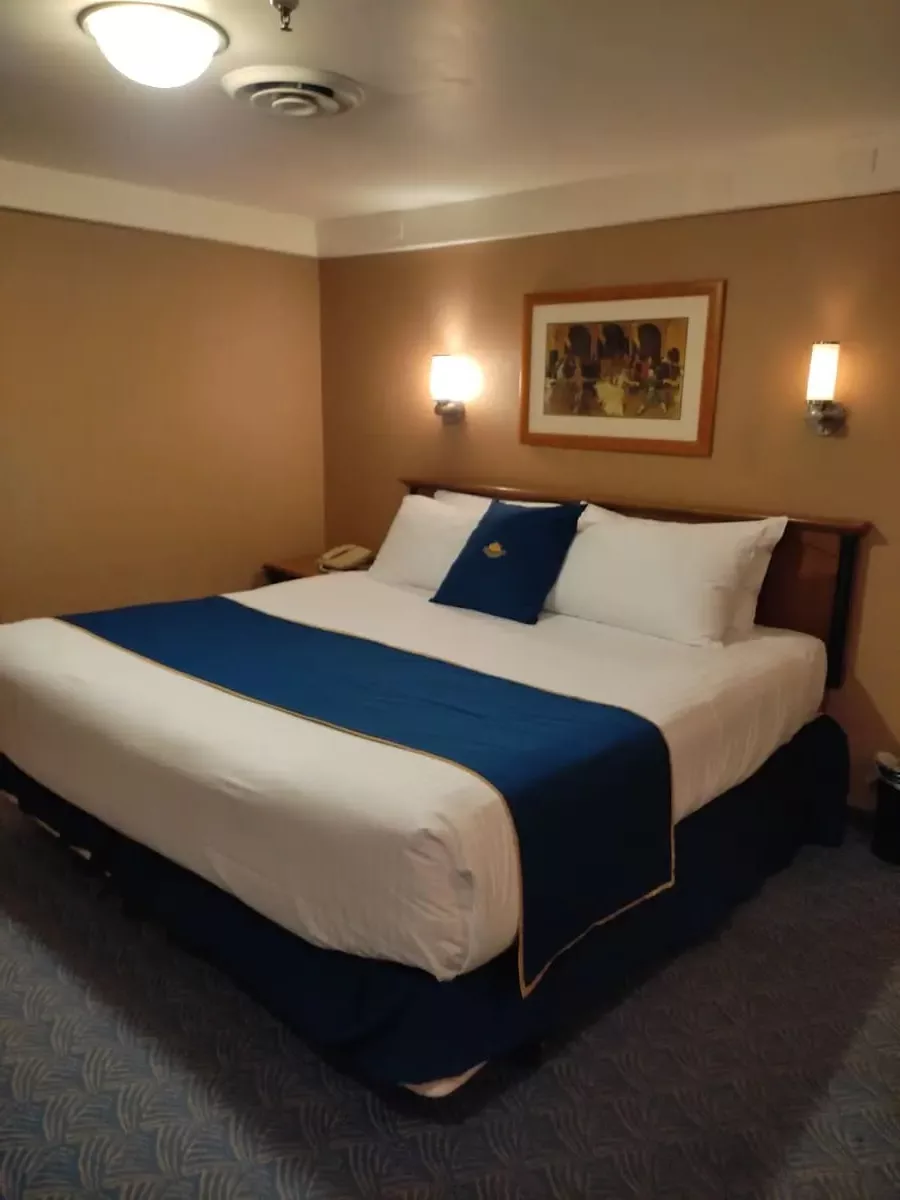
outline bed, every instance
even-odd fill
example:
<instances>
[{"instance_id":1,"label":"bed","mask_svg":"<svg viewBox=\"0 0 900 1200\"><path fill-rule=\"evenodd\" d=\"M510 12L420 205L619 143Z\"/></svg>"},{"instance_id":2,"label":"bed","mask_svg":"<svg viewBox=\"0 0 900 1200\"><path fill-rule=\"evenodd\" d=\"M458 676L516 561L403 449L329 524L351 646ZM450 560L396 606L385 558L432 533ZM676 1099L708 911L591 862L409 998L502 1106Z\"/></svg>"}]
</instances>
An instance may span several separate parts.
<instances>
[{"instance_id":1,"label":"bed","mask_svg":"<svg viewBox=\"0 0 900 1200\"><path fill-rule=\"evenodd\" d=\"M502 795L458 764L297 716L162 666L61 620L38 620L0 628L0 786L187 943L217 962L311 1041L361 1075L442 1095L488 1060L552 1032L619 993L628 978L706 932L808 840L838 841L846 792L846 742L836 724L819 715L824 688L840 683L855 553L864 525L792 520L770 567L760 606L762 626L736 643L708 651L560 615L547 615L534 627L428 603L430 592L383 582L363 572L288 582L228 598L242 609L600 705L614 705L643 716L663 733L670 754L672 839L680 870L659 895L591 928L526 987L514 968L522 905L520 847ZM543 500L542 494L466 488L490 496ZM412 483L411 492L433 493L441 484Z\"/></svg>"}]
</instances>

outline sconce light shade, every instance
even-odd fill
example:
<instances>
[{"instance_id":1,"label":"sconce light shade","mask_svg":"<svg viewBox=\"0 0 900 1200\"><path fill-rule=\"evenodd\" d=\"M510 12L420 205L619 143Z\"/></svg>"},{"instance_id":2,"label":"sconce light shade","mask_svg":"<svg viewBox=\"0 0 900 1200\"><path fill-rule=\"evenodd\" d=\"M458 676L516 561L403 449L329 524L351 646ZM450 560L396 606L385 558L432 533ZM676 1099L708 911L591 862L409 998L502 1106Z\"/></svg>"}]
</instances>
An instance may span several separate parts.
<instances>
[{"instance_id":1,"label":"sconce light shade","mask_svg":"<svg viewBox=\"0 0 900 1200\"><path fill-rule=\"evenodd\" d=\"M834 401L840 350L840 344L835 342L820 342L813 344L807 386L807 420L820 436L829 436L840 430L846 424L846 412L843 406Z\"/></svg>"},{"instance_id":2,"label":"sconce light shade","mask_svg":"<svg viewBox=\"0 0 900 1200\"><path fill-rule=\"evenodd\" d=\"M163 4L120 2L96 4L84 10L78 18L81 28L95 40L100 50L114 68L131 80L146 86L168 89L183 86L199 78L209 67L214 57L228 45L228 36L220 26L199 14Z\"/></svg>"},{"instance_id":3,"label":"sconce light shade","mask_svg":"<svg viewBox=\"0 0 900 1200\"><path fill-rule=\"evenodd\" d=\"M460 355L441 355L432 357L430 377L430 396L435 402L435 412L449 422L457 422L463 419L466 404L480 394L483 384L483 374L477 362L468 356Z\"/></svg>"},{"instance_id":4,"label":"sconce light shade","mask_svg":"<svg viewBox=\"0 0 900 1200\"><path fill-rule=\"evenodd\" d=\"M820 342L813 345L811 355L806 397L808 402L834 401L840 349L840 344L832 342Z\"/></svg>"}]
</instances>

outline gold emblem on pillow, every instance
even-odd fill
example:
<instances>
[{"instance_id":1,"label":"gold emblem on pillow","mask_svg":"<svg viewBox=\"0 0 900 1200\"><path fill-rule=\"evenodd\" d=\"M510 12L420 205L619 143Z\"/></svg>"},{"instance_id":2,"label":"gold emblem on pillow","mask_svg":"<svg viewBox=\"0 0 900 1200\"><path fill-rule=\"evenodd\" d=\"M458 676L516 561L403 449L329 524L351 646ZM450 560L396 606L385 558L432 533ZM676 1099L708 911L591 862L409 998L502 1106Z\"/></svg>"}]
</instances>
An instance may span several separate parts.
<instances>
[{"instance_id":1,"label":"gold emblem on pillow","mask_svg":"<svg viewBox=\"0 0 900 1200\"><path fill-rule=\"evenodd\" d=\"M483 549L483 553L488 557L492 559L498 559L506 555L506 551L500 543L495 541L487 545Z\"/></svg>"}]
</instances>

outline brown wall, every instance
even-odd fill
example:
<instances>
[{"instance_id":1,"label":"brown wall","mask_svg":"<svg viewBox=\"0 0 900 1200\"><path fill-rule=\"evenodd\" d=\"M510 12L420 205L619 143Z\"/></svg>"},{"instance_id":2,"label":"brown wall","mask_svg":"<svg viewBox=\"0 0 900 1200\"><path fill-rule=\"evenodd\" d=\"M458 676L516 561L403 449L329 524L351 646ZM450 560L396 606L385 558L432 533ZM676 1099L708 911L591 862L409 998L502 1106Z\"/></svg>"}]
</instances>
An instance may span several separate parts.
<instances>
[{"instance_id":1,"label":"brown wall","mask_svg":"<svg viewBox=\"0 0 900 1200\"><path fill-rule=\"evenodd\" d=\"M850 679L831 706L851 733L858 763L900 739L900 307L900 194L676 220L420 252L322 261L321 283L328 540L379 543L402 492L396 480L405 474L474 481L544 485L622 498L872 519L877 527L864 558ZM522 296L531 290L723 277L728 285L714 451L710 460L527 447L519 444L517 428ZM810 344L820 338L843 342L840 394L853 408L847 439L817 440L803 425L803 399ZM426 392L430 354L457 350L475 354L487 372L485 396L470 408L465 426L446 429L432 413Z\"/></svg>"},{"instance_id":2,"label":"brown wall","mask_svg":"<svg viewBox=\"0 0 900 1200\"><path fill-rule=\"evenodd\" d=\"M322 450L317 262L310 260L174 237L0 211L0 620L246 587L267 555L318 549L322 542Z\"/></svg>"}]
</instances>

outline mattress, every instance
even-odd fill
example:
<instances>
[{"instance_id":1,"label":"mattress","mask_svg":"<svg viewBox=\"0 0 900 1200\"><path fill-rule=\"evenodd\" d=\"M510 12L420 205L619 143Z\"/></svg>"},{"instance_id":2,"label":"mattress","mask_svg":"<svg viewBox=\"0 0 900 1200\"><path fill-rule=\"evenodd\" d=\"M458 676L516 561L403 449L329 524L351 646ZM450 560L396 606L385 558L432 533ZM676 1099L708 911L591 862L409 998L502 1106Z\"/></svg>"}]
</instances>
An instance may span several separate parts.
<instances>
[{"instance_id":1,"label":"mattress","mask_svg":"<svg viewBox=\"0 0 900 1200\"><path fill-rule=\"evenodd\" d=\"M520 900L515 835L506 806L491 787L460 767L298 718L208 686L131 654L63 622L40 619L0 627L0 751L42 784L115 828L223 888L282 926L321 946L417 966L444 980L472 970L501 953L515 938ZM804 635L766 628L723 648L690 647L550 613L532 627L428 603L428 594L351 573L297 581L236 595L232 599L273 615L365 637L542 688L627 708L653 721L665 736L671 755L674 819L680 820L751 774L818 711L826 670L824 646Z\"/></svg>"}]
</instances>

